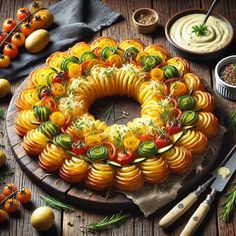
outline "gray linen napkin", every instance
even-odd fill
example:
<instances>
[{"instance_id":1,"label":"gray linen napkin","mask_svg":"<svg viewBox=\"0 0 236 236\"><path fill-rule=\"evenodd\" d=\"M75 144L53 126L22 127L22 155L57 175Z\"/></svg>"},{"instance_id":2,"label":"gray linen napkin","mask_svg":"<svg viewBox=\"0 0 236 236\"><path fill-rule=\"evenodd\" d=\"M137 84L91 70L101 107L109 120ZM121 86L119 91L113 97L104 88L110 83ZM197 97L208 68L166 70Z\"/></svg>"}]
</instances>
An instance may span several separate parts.
<instances>
[{"instance_id":1,"label":"gray linen napkin","mask_svg":"<svg viewBox=\"0 0 236 236\"><path fill-rule=\"evenodd\" d=\"M48 8L54 13L54 19L55 23L53 25L49 30L51 40L47 47L43 51L38 54L31 54L24 49L21 49L21 51L17 58L13 61L11 63L10 67L6 69L0 69L0 77L3 77L11 81L20 77L26 76L31 72L33 68L44 62L46 57L52 53L58 50L63 50L74 44L79 41L84 40L98 31L103 27L111 25L120 15L119 13L115 12L103 4L98 0L64 0Z\"/></svg>"}]
</instances>

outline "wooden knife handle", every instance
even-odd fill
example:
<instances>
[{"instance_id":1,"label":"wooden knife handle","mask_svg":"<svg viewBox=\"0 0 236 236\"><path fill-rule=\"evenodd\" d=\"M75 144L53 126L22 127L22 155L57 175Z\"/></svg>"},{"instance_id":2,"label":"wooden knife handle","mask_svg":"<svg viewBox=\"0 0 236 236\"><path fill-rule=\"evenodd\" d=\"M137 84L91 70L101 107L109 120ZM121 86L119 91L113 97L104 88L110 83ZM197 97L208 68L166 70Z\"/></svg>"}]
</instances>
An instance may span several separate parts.
<instances>
[{"instance_id":1,"label":"wooden knife handle","mask_svg":"<svg viewBox=\"0 0 236 236\"><path fill-rule=\"evenodd\" d=\"M172 224L174 222L181 216L195 203L198 198L197 194L194 192L193 192L189 194L175 206L160 220L159 225L161 227L165 228Z\"/></svg>"},{"instance_id":2,"label":"wooden knife handle","mask_svg":"<svg viewBox=\"0 0 236 236\"><path fill-rule=\"evenodd\" d=\"M200 205L190 219L180 235L181 236L191 236L197 229L207 214L210 208L210 206L205 200L204 202L200 204Z\"/></svg>"}]
</instances>

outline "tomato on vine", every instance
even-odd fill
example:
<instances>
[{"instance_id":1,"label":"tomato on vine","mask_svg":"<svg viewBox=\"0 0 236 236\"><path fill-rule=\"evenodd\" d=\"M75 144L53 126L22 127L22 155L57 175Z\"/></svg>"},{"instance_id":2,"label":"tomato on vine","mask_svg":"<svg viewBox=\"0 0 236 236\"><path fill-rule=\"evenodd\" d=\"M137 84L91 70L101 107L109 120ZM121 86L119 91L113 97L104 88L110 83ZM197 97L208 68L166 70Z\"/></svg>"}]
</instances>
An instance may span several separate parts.
<instances>
[{"instance_id":1,"label":"tomato on vine","mask_svg":"<svg viewBox=\"0 0 236 236\"><path fill-rule=\"evenodd\" d=\"M8 215L6 211L1 209L0 210L0 223L4 222L8 217Z\"/></svg>"},{"instance_id":2,"label":"tomato on vine","mask_svg":"<svg viewBox=\"0 0 236 236\"><path fill-rule=\"evenodd\" d=\"M34 32L35 29L34 29L30 23L23 23L21 26L21 33L24 34L25 37L29 36L32 32Z\"/></svg>"},{"instance_id":3,"label":"tomato on vine","mask_svg":"<svg viewBox=\"0 0 236 236\"><path fill-rule=\"evenodd\" d=\"M18 20L21 21L22 20L29 15L31 14L29 13L31 13L29 9L25 7L21 8L19 8L16 14Z\"/></svg>"},{"instance_id":4,"label":"tomato on vine","mask_svg":"<svg viewBox=\"0 0 236 236\"><path fill-rule=\"evenodd\" d=\"M28 203L31 199L31 191L27 188L22 188L22 189L18 191L16 195L16 199L21 203Z\"/></svg>"},{"instance_id":5,"label":"tomato on vine","mask_svg":"<svg viewBox=\"0 0 236 236\"><path fill-rule=\"evenodd\" d=\"M8 56L12 59L16 57L18 54L18 49L15 45L11 43L8 43L4 46L3 53L4 54Z\"/></svg>"},{"instance_id":6,"label":"tomato on vine","mask_svg":"<svg viewBox=\"0 0 236 236\"><path fill-rule=\"evenodd\" d=\"M7 32L10 32L17 24L16 20L13 19L13 18L9 18L5 20L3 24L3 30Z\"/></svg>"},{"instance_id":7,"label":"tomato on vine","mask_svg":"<svg viewBox=\"0 0 236 236\"><path fill-rule=\"evenodd\" d=\"M4 194L0 194L0 203L5 199L5 195Z\"/></svg>"},{"instance_id":8,"label":"tomato on vine","mask_svg":"<svg viewBox=\"0 0 236 236\"><path fill-rule=\"evenodd\" d=\"M18 32L14 34L13 35L11 39L11 43L18 47L22 47L23 46L25 42L25 38L24 34L23 34L19 32Z\"/></svg>"},{"instance_id":9,"label":"tomato on vine","mask_svg":"<svg viewBox=\"0 0 236 236\"><path fill-rule=\"evenodd\" d=\"M3 40L7 37L8 33L5 31L0 31L0 44L1 44Z\"/></svg>"},{"instance_id":10,"label":"tomato on vine","mask_svg":"<svg viewBox=\"0 0 236 236\"><path fill-rule=\"evenodd\" d=\"M10 64L11 60L10 62L10 57L6 55L2 54L0 54L0 68L7 68Z\"/></svg>"},{"instance_id":11,"label":"tomato on vine","mask_svg":"<svg viewBox=\"0 0 236 236\"><path fill-rule=\"evenodd\" d=\"M18 210L20 205L18 200L17 200L13 198L9 198L11 199L7 199L4 205L4 210L9 213L13 213L17 211Z\"/></svg>"},{"instance_id":12,"label":"tomato on vine","mask_svg":"<svg viewBox=\"0 0 236 236\"><path fill-rule=\"evenodd\" d=\"M3 194L7 197L8 196L14 192L17 191L17 186L15 184L11 183L7 184L6 186L4 186L3 190Z\"/></svg>"}]
</instances>

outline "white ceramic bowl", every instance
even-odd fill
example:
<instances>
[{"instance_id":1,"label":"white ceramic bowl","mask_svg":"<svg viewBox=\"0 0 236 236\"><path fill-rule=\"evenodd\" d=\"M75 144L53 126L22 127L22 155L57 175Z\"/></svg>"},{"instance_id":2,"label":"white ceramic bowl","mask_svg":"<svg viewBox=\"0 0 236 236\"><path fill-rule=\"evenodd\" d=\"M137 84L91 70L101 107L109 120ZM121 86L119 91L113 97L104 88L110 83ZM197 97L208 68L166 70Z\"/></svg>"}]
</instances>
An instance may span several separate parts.
<instances>
[{"instance_id":1,"label":"white ceramic bowl","mask_svg":"<svg viewBox=\"0 0 236 236\"><path fill-rule=\"evenodd\" d=\"M236 55L232 55L222 59L222 60L218 62L215 68L216 87L216 90L223 96L228 99L236 101L236 86L231 85L225 82L220 78L219 73L222 67L223 67L228 64L232 63L236 63Z\"/></svg>"}]
</instances>

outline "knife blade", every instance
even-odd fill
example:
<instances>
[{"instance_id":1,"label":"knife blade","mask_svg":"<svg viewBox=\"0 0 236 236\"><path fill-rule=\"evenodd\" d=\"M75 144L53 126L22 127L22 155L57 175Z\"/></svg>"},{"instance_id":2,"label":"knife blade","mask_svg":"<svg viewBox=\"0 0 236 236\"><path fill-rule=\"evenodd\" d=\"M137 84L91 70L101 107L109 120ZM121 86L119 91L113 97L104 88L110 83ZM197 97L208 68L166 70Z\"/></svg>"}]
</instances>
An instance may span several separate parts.
<instances>
[{"instance_id":1,"label":"knife blade","mask_svg":"<svg viewBox=\"0 0 236 236\"><path fill-rule=\"evenodd\" d=\"M159 224L160 227L165 228L169 226L182 216L197 200L201 193L205 191L206 189L217 176L217 171L219 167L222 167L235 151L236 149L236 145L234 145L232 149L230 151L225 157L212 172L212 174L211 178L207 180L204 184L200 185L196 190L190 193L183 199L172 208L160 221Z\"/></svg>"},{"instance_id":2,"label":"knife blade","mask_svg":"<svg viewBox=\"0 0 236 236\"><path fill-rule=\"evenodd\" d=\"M180 235L181 236L189 236L193 234L197 229L207 214L210 208L210 206L212 202L215 198L216 193L218 192L222 192L231 178L234 173L236 169L236 151L226 163L224 166L230 170L230 174L225 178L224 179L221 175L217 175L216 179L214 181L210 186L212 190L210 194L207 195L207 197L200 205L191 217Z\"/></svg>"}]
</instances>

